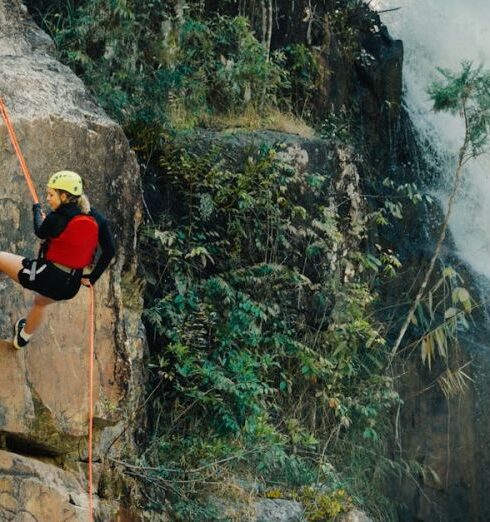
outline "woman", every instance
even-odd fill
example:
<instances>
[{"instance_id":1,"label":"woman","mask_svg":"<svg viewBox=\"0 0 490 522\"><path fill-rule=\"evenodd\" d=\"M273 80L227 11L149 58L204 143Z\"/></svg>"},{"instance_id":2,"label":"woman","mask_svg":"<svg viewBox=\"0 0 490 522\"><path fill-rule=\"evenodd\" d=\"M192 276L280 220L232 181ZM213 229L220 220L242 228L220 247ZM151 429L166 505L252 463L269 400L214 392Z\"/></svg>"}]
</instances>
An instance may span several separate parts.
<instances>
[{"instance_id":1,"label":"woman","mask_svg":"<svg viewBox=\"0 0 490 522\"><path fill-rule=\"evenodd\" d=\"M81 285L89 286L95 283L107 267L115 253L114 240L107 221L100 213L90 207L89 201L83 193L83 185L81 177L73 171L61 171L52 175L47 185L47 201L52 210L44 219L40 204L35 204L33 208L35 233L43 242L37 259L31 259L5 252L0 252L0 270L24 287L36 292L33 305L26 318L19 319L14 326L13 346L18 349L25 347L40 324L47 306L57 301L70 299L76 295ZM83 271L92 263L99 246L100 252L93 268L88 274Z\"/></svg>"}]
</instances>

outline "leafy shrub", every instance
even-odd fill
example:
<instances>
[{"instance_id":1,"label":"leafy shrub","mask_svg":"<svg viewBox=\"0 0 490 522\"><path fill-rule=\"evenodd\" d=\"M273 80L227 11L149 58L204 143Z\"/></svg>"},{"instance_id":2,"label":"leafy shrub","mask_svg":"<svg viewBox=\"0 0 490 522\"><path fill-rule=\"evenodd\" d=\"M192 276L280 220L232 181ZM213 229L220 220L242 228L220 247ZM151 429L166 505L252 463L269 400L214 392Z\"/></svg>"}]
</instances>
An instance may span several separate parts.
<instances>
[{"instance_id":1,"label":"leafy shrub","mask_svg":"<svg viewBox=\"0 0 490 522\"><path fill-rule=\"evenodd\" d=\"M327 522L334 521L339 514L349 511L352 507L352 500L343 489L337 489L330 492L320 492L308 486L301 491L298 499L304 505L307 518L309 522Z\"/></svg>"},{"instance_id":2,"label":"leafy shrub","mask_svg":"<svg viewBox=\"0 0 490 522\"><path fill-rule=\"evenodd\" d=\"M62 61L72 67L94 93L102 106L128 130L141 130L141 126L148 126L158 133L157 128L171 127L171 120L175 112L183 111L183 116L191 126L198 118L210 113L242 112L249 106L261 109L279 105L280 91L288 86L288 73L284 69L284 53L276 52L270 57L261 43L257 41L245 17L227 17L216 14L207 18L187 18L177 23L172 7L162 0L86 0L81 2L58 3L54 2L42 3L37 8L45 29L52 35ZM138 132L131 132L132 136L139 141Z\"/></svg>"},{"instance_id":3,"label":"leafy shrub","mask_svg":"<svg viewBox=\"0 0 490 522\"><path fill-rule=\"evenodd\" d=\"M320 80L319 74L320 68L317 58L312 49L304 44L294 44L288 46L283 50L285 59L285 67L290 73L290 77L289 82L282 88L282 96L290 110L310 121L314 121L314 116L311 112L313 98L318 91L318 87Z\"/></svg>"},{"instance_id":4,"label":"leafy shrub","mask_svg":"<svg viewBox=\"0 0 490 522\"><path fill-rule=\"evenodd\" d=\"M385 434L387 412L399 402L390 378L381 373L385 357L383 332L370 313L376 296L360 277L347 282L340 281L335 253L343 243L344 219L324 201L329 179L327 174L304 175L279 161L275 151L265 148L252 152L241 170L225 166L218 151L212 151L204 158L170 147L162 159L165 186L172 191L172 205L163 211L158 225L147 226L142 238L147 280L154 281L147 298L146 320L154 335L152 365L164 383L164 393L154 405L159 423L155 428L155 445L147 458L171 462L185 474L183 462L207 463L231 458L235 467L259 474L266 483L286 485L290 489L331 479L324 455L331 442L346 435L376 455ZM347 470L350 450L348 445L338 466ZM197 451L203 440L212 440L215 450ZM349 263L357 266L359 255L352 251ZM190 436L198 425L201 442Z\"/></svg>"},{"instance_id":5,"label":"leafy shrub","mask_svg":"<svg viewBox=\"0 0 490 522\"><path fill-rule=\"evenodd\" d=\"M271 61L262 44L257 41L252 32L247 19L243 17L232 18L218 15L208 21L187 20L183 25L180 38L180 51L177 68L182 78L181 90L176 94L191 112L201 111L206 109L219 112L240 112L249 104L259 107L276 104L278 89L287 82L286 73L282 67L283 58L280 53L275 53Z\"/></svg>"}]
</instances>

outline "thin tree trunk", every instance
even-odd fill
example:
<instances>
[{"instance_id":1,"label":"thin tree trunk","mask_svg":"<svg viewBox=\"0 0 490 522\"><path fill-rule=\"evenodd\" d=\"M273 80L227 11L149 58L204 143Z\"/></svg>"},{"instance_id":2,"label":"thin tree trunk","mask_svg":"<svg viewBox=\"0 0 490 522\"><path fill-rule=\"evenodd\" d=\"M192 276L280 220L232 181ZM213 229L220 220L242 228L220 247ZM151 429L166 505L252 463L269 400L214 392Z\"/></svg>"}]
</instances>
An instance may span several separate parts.
<instances>
[{"instance_id":1,"label":"thin tree trunk","mask_svg":"<svg viewBox=\"0 0 490 522\"><path fill-rule=\"evenodd\" d=\"M262 16L262 43L266 51L267 55L267 60L269 60L270 51L271 45L272 32L273 18L273 7L272 0L261 0Z\"/></svg>"},{"instance_id":2,"label":"thin tree trunk","mask_svg":"<svg viewBox=\"0 0 490 522\"><path fill-rule=\"evenodd\" d=\"M266 60L269 61L270 59L270 52L272 35L273 13L273 7L272 0L261 0L262 12L262 43L265 49L266 53ZM267 81L265 81L263 87L261 94L259 107L262 112L264 108L267 91Z\"/></svg>"},{"instance_id":3,"label":"thin tree trunk","mask_svg":"<svg viewBox=\"0 0 490 522\"><path fill-rule=\"evenodd\" d=\"M306 33L307 41L308 45L312 45L312 25L314 18L316 9L316 5L312 7L311 2L311 0L309 0L308 11L307 10L308 15L305 21L307 21L308 24L307 29L307 35Z\"/></svg>"},{"instance_id":4,"label":"thin tree trunk","mask_svg":"<svg viewBox=\"0 0 490 522\"><path fill-rule=\"evenodd\" d=\"M266 3L265 5L266 0L261 0L261 4L262 14L261 19L262 17L262 42L265 48L266 45L267 29L267 16Z\"/></svg>"},{"instance_id":5,"label":"thin tree trunk","mask_svg":"<svg viewBox=\"0 0 490 522\"><path fill-rule=\"evenodd\" d=\"M407 330L411 320L417 308L421 301L428 284L441 250L446 234L449 220L459 185L469 143L468 128L468 122L465 107L463 110L465 121L465 135L464 142L460 150L458 163L454 178L452 190L448 202L448 206L443 224L439 236L434 253L430 261L429 267L424 276L422 283L416 296L411 306L399 333L390 355L390 362L393 360L399 348Z\"/></svg>"},{"instance_id":6,"label":"thin tree trunk","mask_svg":"<svg viewBox=\"0 0 490 522\"><path fill-rule=\"evenodd\" d=\"M273 16L273 0L268 0L268 21L267 34L266 45L267 57L269 61L270 56L271 42L272 38Z\"/></svg>"}]
</instances>

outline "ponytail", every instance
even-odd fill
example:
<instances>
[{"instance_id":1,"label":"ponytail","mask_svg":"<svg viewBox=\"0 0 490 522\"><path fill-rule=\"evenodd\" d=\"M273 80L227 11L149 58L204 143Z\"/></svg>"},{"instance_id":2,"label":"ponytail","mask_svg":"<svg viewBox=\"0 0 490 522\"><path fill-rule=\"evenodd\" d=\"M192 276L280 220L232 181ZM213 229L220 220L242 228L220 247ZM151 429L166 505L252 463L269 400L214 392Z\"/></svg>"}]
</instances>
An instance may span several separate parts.
<instances>
[{"instance_id":1,"label":"ponytail","mask_svg":"<svg viewBox=\"0 0 490 522\"><path fill-rule=\"evenodd\" d=\"M84 194L83 194L77 198L77 204L83 215L84 214L89 214L91 209L91 206L88 197Z\"/></svg>"},{"instance_id":2,"label":"ponytail","mask_svg":"<svg viewBox=\"0 0 490 522\"><path fill-rule=\"evenodd\" d=\"M91 210L91 206L88 197L84 193L79 196L75 196L66 191L58 189L54 189L60 194L65 194L67 198L67 202L72 203L76 203L82 214L89 214Z\"/></svg>"}]
</instances>

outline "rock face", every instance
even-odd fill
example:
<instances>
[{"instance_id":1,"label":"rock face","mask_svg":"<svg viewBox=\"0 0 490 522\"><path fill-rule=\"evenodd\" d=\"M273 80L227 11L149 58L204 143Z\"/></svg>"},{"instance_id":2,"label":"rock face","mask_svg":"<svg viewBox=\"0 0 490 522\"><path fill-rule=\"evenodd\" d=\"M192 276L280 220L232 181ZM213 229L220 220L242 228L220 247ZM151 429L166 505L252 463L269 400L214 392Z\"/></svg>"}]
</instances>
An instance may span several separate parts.
<instances>
[{"instance_id":1,"label":"rock face","mask_svg":"<svg viewBox=\"0 0 490 522\"><path fill-rule=\"evenodd\" d=\"M304 518L304 510L300 503L284 500L278 500L265 500L256 504L256 522L301 522Z\"/></svg>"},{"instance_id":2,"label":"rock face","mask_svg":"<svg viewBox=\"0 0 490 522\"><path fill-rule=\"evenodd\" d=\"M337 522L372 522L372 520L363 512L356 509L352 510L347 513L343 514L338 517Z\"/></svg>"},{"instance_id":3,"label":"rock face","mask_svg":"<svg viewBox=\"0 0 490 522\"><path fill-rule=\"evenodd\" d=\"M139 310L131 310L124 306L125 291L131 286L136 263L135 238L140 216L138 166L121 129L93 103L79 80L49 54L52 42L29 19L22 4L16 0L0 0L0 93L8 107L17 136L42 202L47 178L54 171L64 169L76 170L85 178L90 201L110 219L117 245L117 256L111 267L96 284L95 394L95 455L102 455L122 429L124 415L138 402L141 391L141 360L144 344L140 329ZM49 456L65 461L85 460L88 420L88 291L83 287L75 299L50 306L44 323L26 350L17 352L6 342L0 343L0 447L26 455ZM38 245L32 229L31 199L2 120L0 124L1 155L0 208L0 249L24 256L35 256ZM53 468L49 475L56 478L57 488L66 490L62 499L54 500L51 507L30 505L26 510L39 520L86 520L86 504L69 501L71 493L84 496L69 473ZM17 518L10 514L22 508L13 501L15 488L26 488L23 469L32 467L38 473L39 464L1 452L1 479L10 486L1 489L5 501L0 502L0 519L5 520L31 520L27 515ZM0 332L4 338L9 337L12 322L24 315L33 295L8 279L1 281L0 304ZM40 481L32 486L40 493L31 498L44 499L42 492L47 485ZM115 443L110 451L118 451Z\"/></svg>"},{"instance_id":4,"label":"rock face","mask_svg":"<svg viewBox=\"0 0 490 522\"><path fill-rule=\"evenodd\" d=\"M30 522L35 520L42 521L87 521L88 498L86 494L87 486L84 467L80 466L72 472L63 471L58 467L4 451L0 451L0 512L2 521ZM96 511L103 520L122 520L118 504L96 499Z\"/></svg>"},{"instance_id":5,"label":"rock face","mask_svg":"<svg viewBox=\"0 0 490 522\"><path fill-rule=\"evenodd\" d=\"M488 440L490 421L488 413L490 397L488 343L490 332L487 298L489 289L488 281L472 272L458 256L451 237L447 234L440 260L441 266L453 266L462 278L460 282L480 305L473 311L469 331L460 333L458 346L451 346L449 353L449 364L437 357L431 368L421 363L420 346L400 358L397 385L404 403L400 413L400 443L398 449L406 460L423 465L424 472L416 472L392 483L392 495L399 502L399 522L428 521L464 522L490 520L490 499L486 493L490 486ZM443 211L437 202L404 209L404 219L383 233L383 241L393 246L404 268L404 277L393 283L383 299L387 303L398 306L401 297L411 291L413 297L432 256L443 218ZM425 156L427 149L417 140L407 114L403 116L393 136L392 161L386 170L397 183L414 183L421 188L432 185L438 174L433 165L438 163L435 151L431 150L426 162ZM440 387L441 377L449 365L452 371L462 367L471 380L465 393L446 399ZM424 336L424 328L412 328L404 341L408 344ZM402 321L406 312L399 308L397 320ZM439 272L432 277L431 287L440 276Z\"/></svg>"}]
</instances>

